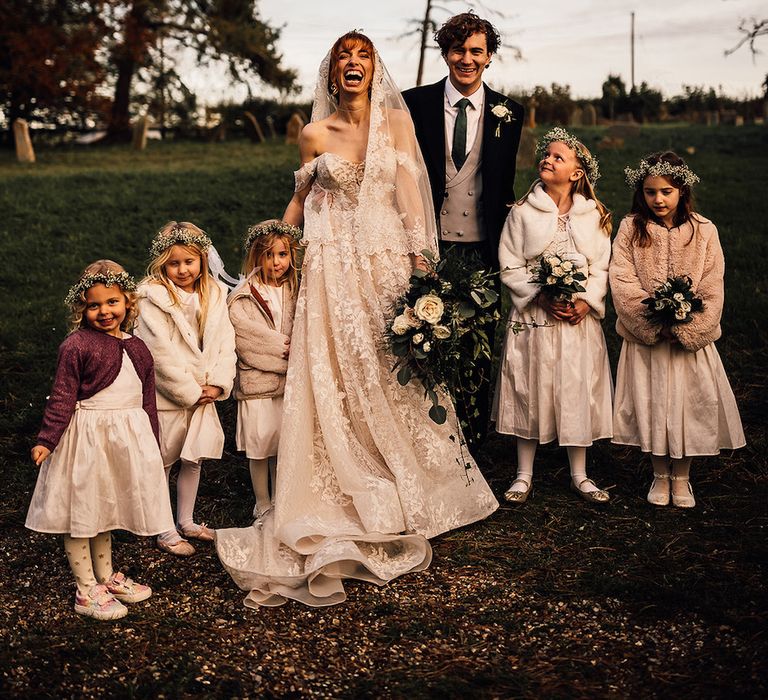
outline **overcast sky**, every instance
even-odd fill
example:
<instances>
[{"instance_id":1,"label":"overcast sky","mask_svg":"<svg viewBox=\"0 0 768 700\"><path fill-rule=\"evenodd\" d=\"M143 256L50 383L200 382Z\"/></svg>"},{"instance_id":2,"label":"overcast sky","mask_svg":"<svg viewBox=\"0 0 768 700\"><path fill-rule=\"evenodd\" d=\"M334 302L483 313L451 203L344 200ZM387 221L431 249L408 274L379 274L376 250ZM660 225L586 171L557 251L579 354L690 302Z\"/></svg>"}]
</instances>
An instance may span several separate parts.
<instances>
[{"instance_id":1,"label":"overcast sky","mask_svg":"<svg viewBox=\"0 0 768 700\"><path fill-rule=\"evenodd\" d=\"M741 38L737 28L740 18L768 17L768 3L762 0L531 0L484 0L485 6L501 11L504 17L480 10L499 29L505 44L520 47L524 60L516 61L511 50L503 48L486 74L488 82L497 89L529 89L554 82L570 85L574 97L595 97L601 94L601 85L609 73L620 74L629 87L630 81L630 12L635 11L635 83L645 81L668 96L681 93L683 84L710 86L737 97L757 96L768 71L768 37L757 40L762 52L754 58L746 46L727 58L723 53ZM415 85L419 43L416 36L397 38L414 26L409 21L423 15L427 0L259 0L260 15L274 26L283 26L279 47L286 65L297 69L306 96L310 94L319 63L337 36L352 28L362 29L373 40L392 75L402 89ZM183 70L190 85L208 104L228 97L239 99L244 93L227 87L225 79L211 73ZM424 82L433 82L447 73L438 50L429 51ZM436 3L458 13L468 8L465 2L445 0ZM450 15L437 9L432 14L439 24Z\"/></svg>"}]
</instances>

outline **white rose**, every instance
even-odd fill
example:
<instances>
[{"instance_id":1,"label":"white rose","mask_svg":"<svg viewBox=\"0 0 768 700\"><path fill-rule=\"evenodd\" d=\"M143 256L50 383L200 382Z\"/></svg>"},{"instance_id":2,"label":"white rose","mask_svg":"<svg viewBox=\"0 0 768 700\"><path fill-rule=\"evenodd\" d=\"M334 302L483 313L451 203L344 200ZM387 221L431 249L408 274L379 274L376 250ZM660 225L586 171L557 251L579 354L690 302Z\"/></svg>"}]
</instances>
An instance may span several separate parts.
<instances>
[{"instance_id":1,"label":"white rose","mask_svg":"<svg viewBox=\"0 0 768 700\"><path fill-rule=\"evenodd\" d=\"M664 301L660 300L655 300L654 305L655 310L663 310L666 305Z\"/></svg>"},{"instance_id":2,"label":"white rose","mask_svg":"<svg viewBox=\"0 0 768 700\"><path fill-rule=\"evenodd\" d=\"M392 332L397 335L403 335L407 331L410 326L406 317L404 314L399 314L394 320L392 324Z\"/></svg>"},{"instance_id":3,"label":"white rose","mask_svg":"<svg viewBox=\"0 0 768 700\"><path fill-rule=\"evenodd\" d=\"M504 119L510 115L510 110L503 104L496 104L492 109L492 114L496 117L500 119Z\"/></svg>"},{"instance_id":4,"label":"white rose","mask_svg":"<svg viewBox=\"0 0 768 700\"><path fill-rule=\"evenodd\" d=\"M566 275L563 279L564 284L568 285L572 284L574 280L572 276L570 275Z\"/></svg>"},{"instance_id":5,"label":"white rose","mask_svg":"<svg viewBox=\"0 0 768 700\"><path fill-rule=\"evenodd\" d=\"M431 343L428 341L424 343L422 347L424 352L428 353L431 349Z\"/></svg>"},{"instance_id":6,"label":"white rose","mask_svg":"<svg viewBox=\"0 0 768 700\"><path fill-rule=\"evenodd\" d=\"M450 337L451 333L450 329L443 325L436 325L433 330L434 336L438 339L446 339Z\"/></svg>"},{"instance_id":7,"label":"white rose","mask_svg":"<svg viewBox=\"0 0 768 700\"><path fill-rule=\"evenodd\" d=\"M680 310L686 313L686 314L690 312L691 310L691 303L686 301L684 301L680 303Z\"/></svg>"},{"instance_id":8,"label":"white rose","mask_svg":"<svg viewBox=\"0 0 768 700\"><path fill-rule=\"evenodd\" d=\"M552 272L553 275L557 277L563 277L565 273L565 272L561 266L557 265L557 266L553 267Z\"/></svg>"},{"instance_id":9,"label":"white rose","mask_svg":"<svg viewBox=\"0 0 768 700\"><path fill-rule=\"evenodd\" d=\"M555 256L550 256L546 258L545 257L545 262L552 267L554 267L558 265L562 262L559 257Z\"/></svg>"},{"instance_id":10,"label":"white rose","mask_svg":"<svg viewBox=\"0 0 768 700\"><path fill-rule=\"evenodd\" d=\"M413 344L419 344L424 340L424 336L422 333L418 333L413 336L412 340Z\"/></svg>"},{"instance_id":11,"label":"white rose","mask_svg":"<svg viewBox=\"0 0 768 700\"><path fill-rule=\"evenodd\" d=\"M673 299L676 301L681 302L684 300L684 296L682 293L678 292L673 294Z\"/></svg>"},{"instance_id":12,"label":"white rose","mask_svg":"<svg viewBox=\"0 0 768 700\"><path fill-rule=\"evenodd\" d=\"M557 279L557 278L551 275L547 277L547 284L552 285L556 284L558 280Z\"/></svg>"},{"instance_id":13,"label":"white rose","mask_svg":"<svg viewBox=\"0 0 768 700\"><path fill-rule=\"evenodd\" d=\"M433 294L428 294L419 298L414 305L414 311L417 317L422 320L433 325L437 323L442 317L444 310L444 306L442 300L437 296Z\"/></svg>"},{"instance_id":14,"label":"white rose","mask_svg":"<svg viewBox=\"0 0 768 700\"><path fill-rule=\"evenodd\" d=\"M676 320L685 320L687 313L681 309L680 309L675 312L675 316Z\"/></svg>"},{"instance_id":15,"label":"white rose","mask_svg":"<svg viewBox=\"0 0 768 700\"><path fill-rule=\"evenodd\" d=\"M565 260L561 262L560 267L561 267L563 271L568 272L572 271L573 267L573 263L569 260Z\"/></svg>"}]
</instances>

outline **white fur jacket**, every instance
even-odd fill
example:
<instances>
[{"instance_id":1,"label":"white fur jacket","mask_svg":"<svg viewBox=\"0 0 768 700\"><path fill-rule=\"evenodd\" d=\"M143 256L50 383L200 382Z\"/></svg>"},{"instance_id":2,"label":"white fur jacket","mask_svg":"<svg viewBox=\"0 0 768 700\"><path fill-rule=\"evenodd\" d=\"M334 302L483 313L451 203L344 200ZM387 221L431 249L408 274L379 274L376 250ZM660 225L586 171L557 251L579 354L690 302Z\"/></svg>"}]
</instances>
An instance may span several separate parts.
<instances>
[{"instance_id":1,"label":"white fur jacket","mask_svg":"<svg viewBox=\"0 0 768 700\"><path fill-rule=\"evenodd\" d=\"M229 316L235 331L237 358L237 374L234 396L239 400L282 396L284 391L288 360L283 357L286 347L285 341L290 339L296 302L288 289L284 290L281 317L281 327L277 329L267 305L258 300L251 292L249 284L246 280L231 293L228 300Z\"/></svg>"},{"instance_id":2,"label":"white fur jacket","mask_svg":"<svg viewBox=\"0 0 768 700\"><path fill-rule=\"evenodd\" d=\"M554 239L557 229L558 207L539 183L534 189L523 204L514 204L507 217L500 241L499 256L501 280L510 290L512 301L518 312L523 313L539 293L541 287L529 281L532 276L531 268L535 266L537 260ZM588 268L584 272L587 278L582 284L586 291L574 295L574 299L582 299L587 302L596 316L601 319L605 314L605 298L608 286L608 268L611 251L610 237L599 227L600 216L594 201L576 193L569 215L575 251L586 257Z\"/></svg>"},{"instance_id":3,"label":"white fur jacket","mask_svg":"<svg viewBox=\"0 0 768 700\"><path fill-rule=\"evenodd\" d=\"M648 228L651 238L651 246L643 247L631 244L634 227L631 215L623 219L613 245L613 257L610 267L610 282L613 300L617 315L617 332L627 341L650 345L659 343L661 326L650 322L645 315L647 307L640 302L649 296L671 276L687 276L692 279L692 292L703 301L703 310L693 314L691 323L672 325L671 331L686 350L695 351L718 339L721 334L720 322L724 299L724 259L716 227L712 222L696 214L694 220L671 230L649 221Z\"/></svg>"},{"instance_id":4,"label":"white fur jacket","mask_svg":"<svg viewBox=\"0 0 768 700\"><path fill-rule=\"evenodd\" d=\"M165 287L156 283L143 283L138 287L139 311L135 332L148 346L154 358L158 411L193 407L200 397L202 385L217 386L223 390L218 400L224 400L230 395L234 379L236 358L234 332L227 313L225 288L220 283L210 280L211 291L208 311L202 337L202 350L199 344L197 331L191 327L179 306L175 304Z\"/></svg>"}]
</instances>

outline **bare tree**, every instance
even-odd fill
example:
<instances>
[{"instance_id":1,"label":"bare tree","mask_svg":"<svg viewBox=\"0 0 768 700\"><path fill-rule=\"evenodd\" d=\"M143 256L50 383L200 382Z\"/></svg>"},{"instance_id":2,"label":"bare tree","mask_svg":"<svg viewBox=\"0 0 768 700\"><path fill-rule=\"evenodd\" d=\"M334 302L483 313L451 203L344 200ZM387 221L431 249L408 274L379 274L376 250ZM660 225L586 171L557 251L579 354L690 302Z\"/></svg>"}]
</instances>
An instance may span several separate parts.
<instances>
[{"instance_id":1,"label":"bare tree","mask_svg":"<svg viewBox=\"0 0 768 700\"><path fill-rule=\"evenodd\" d=\"M768 35L768 19L759 19L754 17L747 19L742 19L739 24L738 29L742 34L742 38L730 49L724 51L725 56L731 55L745 44L748 44L750 50L754 56L760 52L755 46L755 41L762 36Z\"/></svg>"},{"instance_id":2,"label":"bare tree","mask_svg":"<svg viewBox=\"0 0 768 700\"><path fill-rule=\"evenodd\" d=\"M437 31L438 23L432 16L432 10L438 10L448 15L452 13L449 8L435 4L434 0L427 0L423 19L409 19L409 24L415 26L410 30L404 33L400 38L409 36L418 35L420 40L419 60L418 64L416 84L419 87L422 83L426 53L428 49L437 49L437 45L428 45L428 39ZM462 2L473 10L477 8L485 14L505 19L506 15L499 11L489 7L479 0L475 2L466 2L466 0L442 0L447 3ZM503 44L502 47L511 49L516 60L520 60L523 56L519 47Z\"/></svg>"}]
</instances>

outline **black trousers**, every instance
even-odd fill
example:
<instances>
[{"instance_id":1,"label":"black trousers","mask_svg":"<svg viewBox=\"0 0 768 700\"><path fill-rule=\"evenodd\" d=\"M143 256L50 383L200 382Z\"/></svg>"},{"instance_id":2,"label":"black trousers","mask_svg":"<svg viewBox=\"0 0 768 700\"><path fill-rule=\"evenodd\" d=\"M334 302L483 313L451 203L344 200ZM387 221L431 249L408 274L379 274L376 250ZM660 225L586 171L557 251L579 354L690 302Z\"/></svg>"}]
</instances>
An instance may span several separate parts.
<instances>
[{"instance_id":1,"label":"black trousers","mask_svg":"<svg viewBox=\"0 0 768 700\"><path fill-rule=\"evenodd\" d=\"M481 445L485 441L489 429L492 363L490 359L478 358L473 369L471 379L479 388L475 394L453 396L458 418L461 424L468 447L472 451ZM439 245L441 257L450 256L459 256L472 263L472 269L495 269L495 265L485 243L470 243L446 244L441 241ZM496 330L496 323L484 327L493 347ZM499 283L497 278L497 288Z\"/></svg>"}]
</instances>

